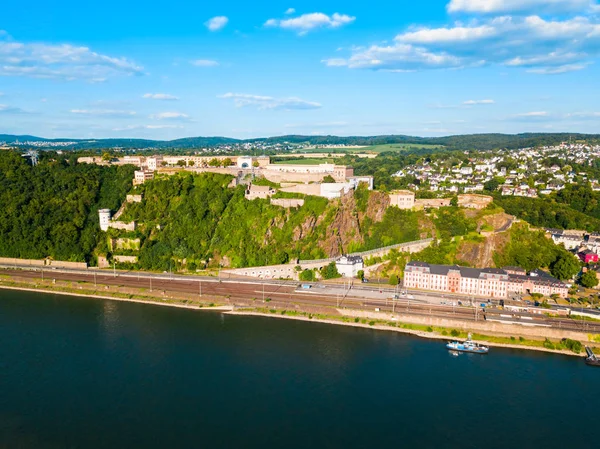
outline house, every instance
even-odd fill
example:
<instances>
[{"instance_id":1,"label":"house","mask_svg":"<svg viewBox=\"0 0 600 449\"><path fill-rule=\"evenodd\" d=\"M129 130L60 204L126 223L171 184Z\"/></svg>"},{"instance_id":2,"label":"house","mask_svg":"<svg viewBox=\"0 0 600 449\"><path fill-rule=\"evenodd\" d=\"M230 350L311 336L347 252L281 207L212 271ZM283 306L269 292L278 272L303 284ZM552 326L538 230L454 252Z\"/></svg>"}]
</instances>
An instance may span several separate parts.
<instances>
[{"instance_id":1,"label":"house","mask_svg":"<svg viewBox=\"0 0 600 449\"><path fill-rule=\"evenodd\" d=\"M139 170L134 172L134 179L133 184L136 185L140 185L144 183L145 181L150 180L154 178L154 172L146 170Z\"/></svg>"},{"instance_id":2,"label":"house","mask_svg":"<svg viewBox=\"0 0 600 449\"><path fill-rule=\"evenodd\" d=\"M568 235L563 233L561 234L553 234L552 239L556 245L564 244L565 249L569 250L573 250L579 247L583 243L582 238L575 235Z\"/></svg>"},{"instance_id":3,"label":"house","mask_svg":"<svg viewBox=\"0 0 600 449\"><path fill-rule=\"evenodd\" d=\"M538 293L548 296L555 294L565 297L568 293L568 288L565 284L540 270L534 270L527 275L524 270L517 267L507 267L507 269L488 268L482 269L464 267L456 265L452 266L438 265L412 261L405 266L404 287L410 288L462 294L484 297L507 298L513 293L523 294L530 293Z\"/></svg>"},{"instance_id":4,"label":"house","mask_svg":"<svg viewBox=\"0 0 600 449\"><path fill-rule=\"evenodd\" d=\"M364 266L364 262L361 256L352 256L344 255L335 261L336 267L339 273L344 277L352 278L358 276L358 271L363 270Z\"/></svg>"},{"instance_id":5,"label":"house","mask_svg":"<svg viewBox=\"0 0 600 449\"><path fill-rule=\"evenodd\" d=\"M401 209L412 209L415 205L415 193L408 190L397 190L393 191L389 194L390 206L395 206Z\"/></svg>"},{"instance_id":6,"label":"house","mask_svg":"<svg viewBox=\"0 0 600 449\"><path fill-rule=\"evenodd\" d=\"M599 260L598 254L588 249L586 249L581 251L577 254L581 261L586 264L591 263L597 263Z\"/></svg>"},{"instance_id":7,"label":"house","mask_svg":"<svg viewBox=\"0 0 600 449\"><path fill-rule=\"evenodd\" d=\"M275 194L276 190L269 186L262 186L250 184L246 190L245 194L245 198L249 200L253 200L257 198L266 199Z\"/></svg>"}]
</instances>

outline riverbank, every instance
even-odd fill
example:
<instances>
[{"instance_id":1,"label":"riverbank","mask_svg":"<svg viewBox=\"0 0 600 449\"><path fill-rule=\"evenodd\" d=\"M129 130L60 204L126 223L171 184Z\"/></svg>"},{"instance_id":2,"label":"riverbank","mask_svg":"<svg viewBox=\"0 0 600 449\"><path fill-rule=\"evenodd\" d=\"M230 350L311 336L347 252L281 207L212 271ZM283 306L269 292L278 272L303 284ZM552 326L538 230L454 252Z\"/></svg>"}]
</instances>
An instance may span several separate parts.
<instances>
[{"instance_id":1,"label":"riverbank","mask_svg":"<svg viewBox=\"0 0 600 449\"><path fill-rule=\"evenodd\" d=\"M119 291L107 291L99 293L97 288L93 289L89 286L78 284L76 288L71 285L54 285L26 284L0 278L0 289L16 290L120 301L197 310L221 311L229 314L258 316L308 321L405 333L424 338L440 340L465 339L471 332L474 340L490 346L530 350L569 355L582 356L563 347L561 340L538 337L540 339L517 337L522 328L515 327L507 330L514 331L515 337L508 337L504 334L491 332L484 334L468 329L469 323L465 322L462 329L431 325L418 324L396 320L360 316L360 310L353 314L352 310L346 309L341 312L333 308L330 313L312 313L307 311L247 306L234 307L227 298L205 297L202 301L198 299L190 300L182 297L166 296L155 293L151 296L141 291L134 292L130 288L126 293ZM599 345L589 342L590 338L577 340L583 344Z\"/></svg>"},{"instance_id":2,"label":"riverbank","mask_svg":"<svg viewBox=\"0 0 600 449\"><path fill-rule=\"evenodd\" d=\"M65 296L112 300L150 305L154 305L166 307L172 307L196 310L201 310L220 311L225 312L233 310L232 306L212 303L195 305L189 304L174 303L171 298L161 301L157 299L148 297L144 299L124 297L115 295L102 295L93 293L77 292L69 292L57 289L19 287L15 286L0 285L0 290L12 290L60 295Z\"/></svg>"},{"instance_id":3,"label":"riverbank","mask_svg":"<svg viewBox=\"0 0 600 449\"><path fill-rule=\"evenodd\" d=\"M458 331L456 336L450 333L455 329L433 328L429 327L430 331L416 329L417 325L401 322L385 323L374 320L367 323L359 321L348 321L334 317L326 317L303 312L275 311L269 311L246 309L236 309L225 313L229 315L242 315L294 320L371 329L396 332L413 335L422 338L440 340L466 339L470 332ZM543 346L544 340L519 340L515 339L515 343L505 343L497 340L507 338L496 336L471 333L473 340L491 347L500 347L535 351L581 357L584 353L576 353L566 349L551 349ZM556 341L551 342L556 345L560 343ZM593 346L593 344L585 343Z\"/></svg>"}]
</instances>

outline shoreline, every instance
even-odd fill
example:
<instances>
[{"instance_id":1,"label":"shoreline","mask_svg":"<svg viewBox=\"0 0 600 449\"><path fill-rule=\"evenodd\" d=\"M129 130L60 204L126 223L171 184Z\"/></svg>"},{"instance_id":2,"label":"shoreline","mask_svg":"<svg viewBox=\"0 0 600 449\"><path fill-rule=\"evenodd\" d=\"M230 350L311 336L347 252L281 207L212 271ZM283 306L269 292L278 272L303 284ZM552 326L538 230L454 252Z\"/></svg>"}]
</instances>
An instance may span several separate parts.
<instances>
[{"instance_id":1,"label":"shoreline","mask_svg":"<svg viewBox=\"0 0 600 449\"><path fill-rule=\"evenodd\" d=\"M179 308L198 311L212 311L219 312L229 315L266 317L318 323L367 329L407 334L432 340L443 340L460 339L447 335L442 335L438 333L400 327L381 326L377 324L371 325L358 322L342 321L331 319L314 317L287 315L272 313L267 313L256 310L236 310L231 305L207 306L196 306L166 302L159 302L159 300L145 300L87 293L77 293L39 288L17 287L0 285L0 289L59 295L95 299L100 299L159 306ZM567 350L552 350L545 347L494 342L483 339L476 339L476 341L491 347L500 347L565 355L576 357L584 357L580 355Z\"/></svg>"},{"instance_id":2,"label":"shoreline","mask_svg":"<svg viewBox=\"0 0 600 449\"><path fill-rule=\"evenodd\" d=\"M223 314L241 316L246 315L303 321L354 327L407 334L427 339L436 340L443 340L447 341L461 338L436 334L436 333L398 327L390 327L378 325L370 325L361 323L349 322L318 318L310 318L303 316L295 316L274 314L252 311L241 311L231 310ZM479 342L491 347L499 347L524 350L566 355L576 357L585 357L581 354L577 354L567 350L553 350L541 347L493 342L477 339L475 341Z\"/></svg>"},{"instance_id":3,"label":"shoreline","mask_svg":"<svg viewBox=\"0 0 600 449\"><path fill-rule=\"evenodd\" d=\"M128 298L123 298L115 296L95 295L96 294L76 293L38 288L32 288L8 286L0 285L0 290L2 289L40 293L53 294L68 296L81 297L95 299L115 300L116 301L136 303L150 305L155 305L165 307L171 307L202 311L215 311L226 312L234 310L231 306L224 305L211 307L207 306L203 307L194 306L182 304L175 304L167 302L161 302L157 301Z\"/></svg>"}]
</instances>

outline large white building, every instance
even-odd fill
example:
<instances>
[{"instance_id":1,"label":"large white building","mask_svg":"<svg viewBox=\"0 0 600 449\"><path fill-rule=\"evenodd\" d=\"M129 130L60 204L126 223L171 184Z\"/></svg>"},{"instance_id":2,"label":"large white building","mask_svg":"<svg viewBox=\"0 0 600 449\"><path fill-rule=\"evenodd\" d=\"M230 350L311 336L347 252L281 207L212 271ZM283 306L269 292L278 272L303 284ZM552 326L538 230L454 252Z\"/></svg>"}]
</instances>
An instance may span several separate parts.
<instances>
[{"instance_id":1,"label":"large white building","mask_svg":"<svg viewBox=\"0 0 600 449\"><path fill-rule=\"evenodd\" d=\"M349 256L345 255L336 260L336 267L339 273L344 277L352 278L358 276L358 271L363 270L364 266L363 260L361 256Z\"/></svg>"},{"instance_id":2,"label":"large white building","mask_svg":"<svg viewBox=\"0 0 600 449\"><path fill-rule=\"evenodd\" d=\"M457 266L438 265L412 261L406 265L404 279L404 287L409 288L444 292L492 298L506 298L513 294L539 293L548 296L555 294L566 297L568 293L568 286L543 271L535 270L528 275L522 268L509 268L503 269L489 268L481 269Z\"/></svg>"}]
</instances>

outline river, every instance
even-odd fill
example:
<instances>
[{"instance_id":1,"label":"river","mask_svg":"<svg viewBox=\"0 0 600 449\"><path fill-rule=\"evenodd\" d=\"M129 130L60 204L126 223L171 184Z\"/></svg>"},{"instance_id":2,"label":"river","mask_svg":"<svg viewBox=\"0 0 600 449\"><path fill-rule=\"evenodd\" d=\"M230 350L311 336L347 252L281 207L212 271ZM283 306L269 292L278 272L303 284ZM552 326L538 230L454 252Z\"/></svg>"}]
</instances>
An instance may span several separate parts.
<instances>
[{"instance_id":1,"label":"river","mask_svg":"<svg viewBox=\"0 0 600 449\"><path fill-rule=\"evenodd\" d=\"M390 332L297 321L252 317L85 298L0 290L0 448L211 448L345 448L598 448L600 443L592 441L599 402L600 369L586 367L581 358L492 347L488 356L468 355L450 356L441 342Z\"/></svg>"}]
</instances>

